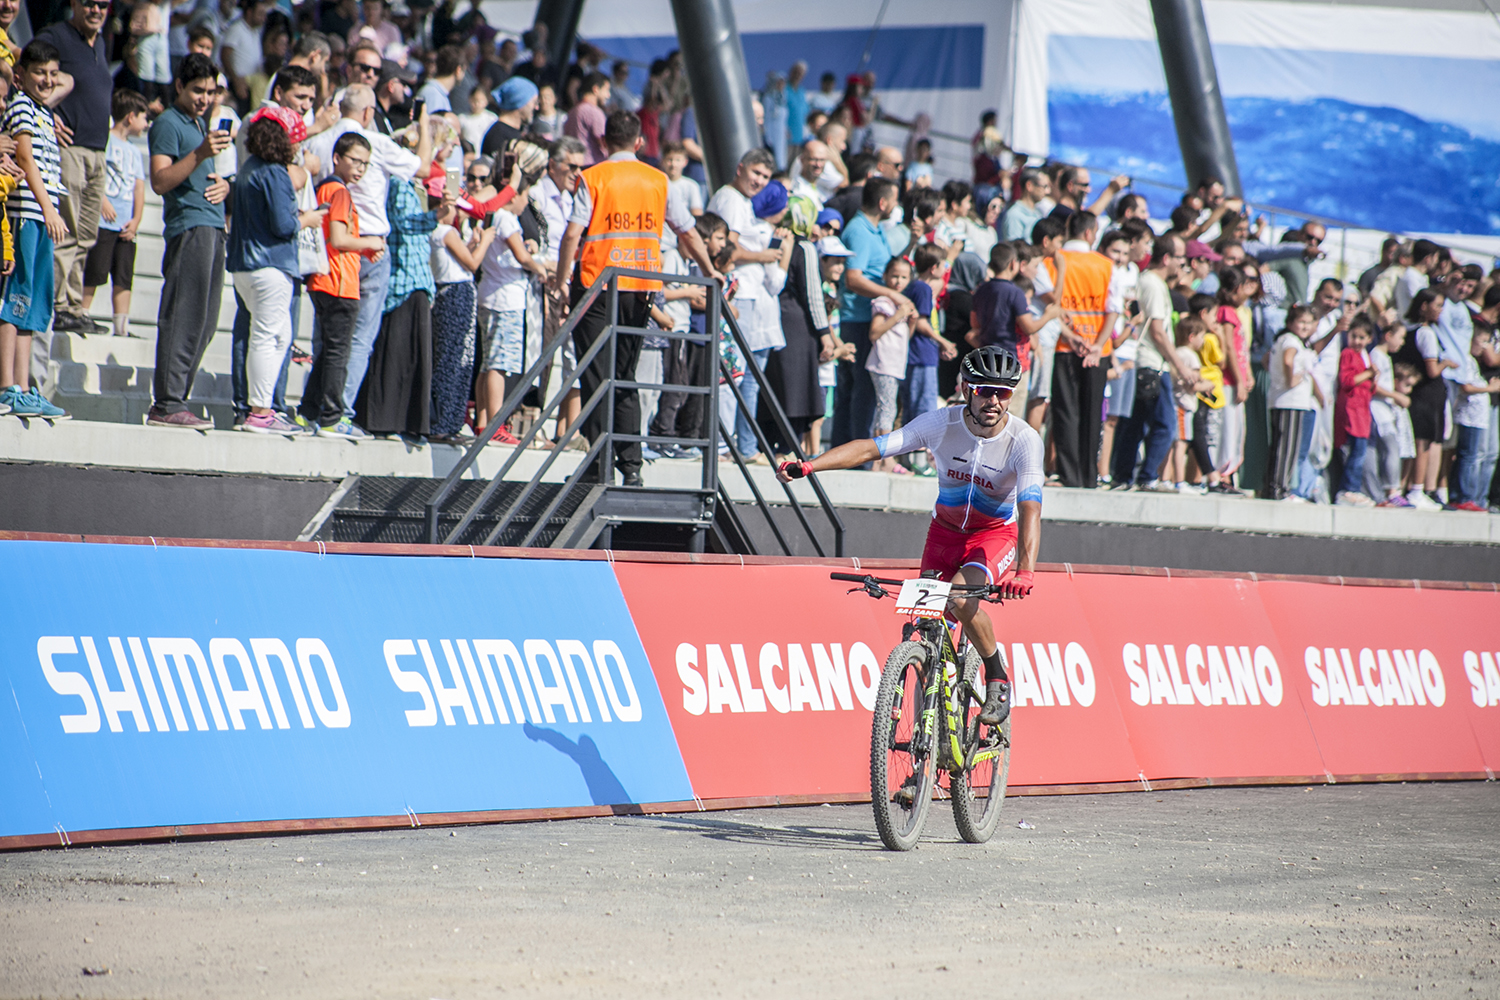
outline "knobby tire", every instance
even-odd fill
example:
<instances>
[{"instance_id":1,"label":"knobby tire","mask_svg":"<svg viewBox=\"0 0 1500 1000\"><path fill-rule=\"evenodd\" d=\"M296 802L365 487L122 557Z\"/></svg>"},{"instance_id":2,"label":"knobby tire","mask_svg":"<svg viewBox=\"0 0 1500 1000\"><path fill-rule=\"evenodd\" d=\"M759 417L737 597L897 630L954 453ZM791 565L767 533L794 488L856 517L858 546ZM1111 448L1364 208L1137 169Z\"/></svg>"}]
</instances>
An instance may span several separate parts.
<instances>
[{"instance_id":1,"label":"knobby tire","mask_svg":"<svg viewBox=\"0 0 1500 1000\"><path fill-rule=\"evenodd\" d=\"M884 665L873 715L871 754L871 782L873 815L882 841L889 850L906 851L916 846L931 805L936 773L931 751L918 759L909 751L895 750L894 743L903 742L909 746L921 721L923 689L922 668L933 654L924 643L907 641L895 646Z\"/></svg>"},{"instance_id":2,"label":"knobby tire","mask_svg":"<svg viewBox=\"0 0 1500 1000\"><path fill-rule=\"evenodd\" d=\"M981 762L975 766L950 775L949 785L955 822L963 841L976 844L987 842L997 829L1003 800L1007 789L1010 758L1011 720L1007 718L1001 725L1002 746L998 756ZM966 750L993 732L993 727L979 725L975 720L982 706L983 683L981 679L983 667L976 652L970 647L967 652L964 677L969 681L971 694L963 699L962 725L966 726L962 738Z\"/></svg>"}]
</instances>

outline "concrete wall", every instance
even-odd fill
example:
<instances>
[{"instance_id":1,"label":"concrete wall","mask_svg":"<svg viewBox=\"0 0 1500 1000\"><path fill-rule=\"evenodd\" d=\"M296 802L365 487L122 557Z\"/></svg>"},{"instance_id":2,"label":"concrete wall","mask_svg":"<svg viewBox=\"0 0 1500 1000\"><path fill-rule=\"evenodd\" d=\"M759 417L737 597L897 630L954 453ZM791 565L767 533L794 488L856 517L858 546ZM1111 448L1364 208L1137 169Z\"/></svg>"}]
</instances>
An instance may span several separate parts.
<instances>
[{"instance_id":1,"label":"concrete wall","mask_svg":"<svg viewBox=\"0 0 1500 1000\"><path fill-rule=\"evenodd\" d=\"M1181 569L1487 582L1500 582L1500 548L1490 546L1266 534L1048 520L1043 523L1039 561L1105 565L1166 567ZM919 558L930 515L910 512L839 508L845 527L845 554L862 557ZM774 537L755 507L739 504L740 516L763 554L781 554ZM778 522L797 554L810 555L814 551L788 507L776 508ZM820 512L808 516L832 556L832 534Z\"/></svg>"},{"instance_id":2,"label":"concrete wall","mask_svg":"<svg viewBox=\"0 0 1500 1000\"><path fill-rule=\"evenodd\" d=\"M293 540L339 484L330 480L141 471L40 464L0 464L0 529L60 533L205 538ZM1387 578L1500 582L1500 546L1268 534L1197 529L1045 520L1039 559L1045 562ZM845 525L845 556L918 558L930 518L926 513L843 507L838 509ZM750 504L735 505L762 555L781 551L763 516ZM816 555L789 507L772 508L796 555ZM820 510L804 508L828 555L834 555L833 534Z\"/></svg>"},{"instance_id":3,"label":"concrete wall","mask_svg":"<svg viewBox=\"0 0 1500 1000\"><path fill-rule=\"evenodd\" d=\"M0 464L0 529L62 533L258 540L294 540L338 484L320 480L149 472L53 465Z\"/></svg>"}]
</instances>

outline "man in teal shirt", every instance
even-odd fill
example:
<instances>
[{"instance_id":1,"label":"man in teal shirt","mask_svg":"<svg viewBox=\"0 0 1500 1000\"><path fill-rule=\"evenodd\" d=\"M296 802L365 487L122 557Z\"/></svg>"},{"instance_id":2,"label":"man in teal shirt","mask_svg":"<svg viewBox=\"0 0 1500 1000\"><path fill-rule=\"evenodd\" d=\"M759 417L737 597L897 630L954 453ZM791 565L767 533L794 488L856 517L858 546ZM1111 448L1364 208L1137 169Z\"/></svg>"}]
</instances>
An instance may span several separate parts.
<instances>
[{"instance_id":1,"label":"man in teal shirt","mask_svg":"<svg viewBox=\"0 0 1500 1000\"><path fill-rule=\"evenodd\" d=\"M230 133L205 119L217 90L218 68L202 54L190 54L182 59L177 74L178 93L174 104L157 117L149 133L151 189L163 197L165 252L162 266L164 279L160 297L152 407L148 414L148 424L206 430L214 424L188 411L186 403L202 356L215 331L220 310L227 240L223 204L229 193L229 183L213 172L216 155L230 146Z\"/></svg>"},{"instance_id":2,"label":"man in teal shirt","mask_svg":"<svg viewBox=\"0 0 1500 1000\"><path fill-rule=\"evenodd\" d=\"M790 140L791 145L800 147L806 138L806 120L809 113L809 107L805 90L803 86L808 67L805 61L797 61L789 70L786 86L786 99Z\"/></svg>"},{"instance_id":3,"label":"man in teal shirt","mask_svg":"<svg viewBox=\"0 0 1500 1000\"><path fill-rule=\"evenodd\" d=\"M840 305L841 339L856 346L855 360L839 364L835 392L833 445L872 436L875 407L874 385L865 366L870 350L871 301L878 296L888 296L900 307L909 302L905 296L884 286L884 273L892 252L878 224L891 216L898 202L898 188L896 183L872 173L863 187L861 207L843 231L842 237L852 254L847 260Z\"/></svg>"}]
</instances>

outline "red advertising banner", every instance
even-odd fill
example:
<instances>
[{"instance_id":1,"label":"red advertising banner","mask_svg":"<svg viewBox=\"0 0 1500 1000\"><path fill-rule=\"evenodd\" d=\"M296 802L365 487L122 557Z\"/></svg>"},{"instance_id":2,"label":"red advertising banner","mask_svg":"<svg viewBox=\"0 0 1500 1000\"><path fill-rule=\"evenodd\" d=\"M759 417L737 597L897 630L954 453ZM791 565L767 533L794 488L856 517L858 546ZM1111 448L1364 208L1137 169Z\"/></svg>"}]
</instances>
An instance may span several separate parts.
<instances>
[{"instance_id":1,"label":"red advertising banner","mask_svg":"<svg viewBox=\"0 0 1500 1000\"><path fill-rule=\"evenodd\" d=\"M1297 692L1286 680L1290 664L1252 581L1239 579L1146 577L1081 574L1046 579L1046 585L1074 590L1085 607L1100 644L1096 657L1119 686L1118 704L1140 765L1147 778L1233 778L1311 776L1324 774L1318 747Z\"/></svg>"},{"instance_id":2,"label":"red advertising banner","mask_svg":"<svg viewBox=\"0 0 1500 1000\"><path fill-rule=\"evenodd\" d=\"M1200 577L1048 572L1027 600L990 607L1014 681L1012 785L1057 785L1165 779L1255 780L1393 776L1484 776L1500 761L1500 593ZM615 572L658 682L696 795L702 799L867 793L870 714L878 671L903 624L891 601L875 601L827 578L830 566L615 563ZM878 571L887 578L914 575L912 568Z\"/></svg>"},{"instance_id":3,"label":"red advertising banner","mask_svg":"<svg viewBox=\"0 0 1500 1000\"><path fill-rule=\"evenodd\" d=\"M1328 586L1311 583L1270 581L1258 585L1261 599L1283 643L1287 680L1299 691L1328 771L1334 775L1363 776L1491 772L1500 761L1500 683L1491 684L1483 674L1487 660L1492 680L1500 682L1492 662L1500 649L1500 595L1462 590Z\"/></svg>"},{"instance_id":4,"label":"red advertising banner","mask_svg":"<svg viewBox=\"0 0 1500 1000\"><path fill-rule=\"evenodd\" d=\"M615 563L615 572L656 677L697 798L736 798L772 795L836 795L869 790L870 716L885 655L900 639L901 619L869 598L845 593L849 585L831 582L827 566L764 566Z\"/></svg>"}]
</instances>

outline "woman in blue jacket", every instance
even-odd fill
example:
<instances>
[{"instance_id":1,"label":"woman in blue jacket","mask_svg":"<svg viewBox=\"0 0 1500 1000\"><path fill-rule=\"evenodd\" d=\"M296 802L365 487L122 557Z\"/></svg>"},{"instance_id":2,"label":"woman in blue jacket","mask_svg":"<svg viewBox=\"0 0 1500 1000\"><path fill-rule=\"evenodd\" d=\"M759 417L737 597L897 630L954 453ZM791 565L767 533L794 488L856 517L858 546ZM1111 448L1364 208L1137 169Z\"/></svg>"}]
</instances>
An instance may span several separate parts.
<instances>
[{"instance_id":1,"label":"woman in blue jacket","mask_svg":"<svg viewBox=\"0 0 1500 1000\"><path fill-rule=\"evenodd\" d=\"M296 236L300 229L321 226L324 210L299 211L288 167L294 163L296 151L286 127L276 116L267 115L253 119L246 127L246 149L250 155L236 177L231 199L232 221L225 260L236 290L251 315L251 328L246 363L250 415L241 428L252 433L300 435L306 431L272 409L273 391L293 335L290 306L300 272Z\"/></svg>"}]
</instances>

